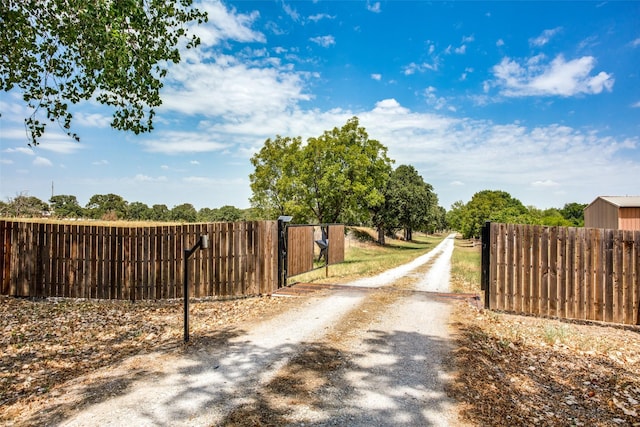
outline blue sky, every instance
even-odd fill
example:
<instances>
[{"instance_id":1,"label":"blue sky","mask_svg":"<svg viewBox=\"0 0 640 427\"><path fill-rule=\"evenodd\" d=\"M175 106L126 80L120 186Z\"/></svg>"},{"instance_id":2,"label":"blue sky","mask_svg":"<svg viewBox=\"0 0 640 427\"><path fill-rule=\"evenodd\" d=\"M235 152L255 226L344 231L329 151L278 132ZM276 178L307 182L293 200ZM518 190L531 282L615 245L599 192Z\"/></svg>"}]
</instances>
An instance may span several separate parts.
<instances>
[{"instance_id":1,"label":"blue sky","mask_svg":"<svg viewBox=\"0 0 640 427\"><path fill-rule=\"evenodd\" d=\"M138 136L109 129L110 110L90 102L74 106L75 131L82 137L78 144L50 127L38 148L28 148L22 120L28 114L17 92L0 94L0 197L4 200L24 192L48 201L53 181L55 194L74 194L83 206L93 194L117 193L130 202L173 205L190 202L197 208L230 205L249 208L251 157L267 139L277 135L311 137L343 124L356 115L371 137L386 145L396 165L412 164L433 187L446 210L457 200L468 201L477 190L505 190L525 204L541 208L560 207L569 202L590 203L597 195L640 195L640 2L544 2L290 1L201 2L210 22L194 30L203 39L200 49L184 52L182 64L171 67L153 133Z\"/></svg>"}]
</instances>

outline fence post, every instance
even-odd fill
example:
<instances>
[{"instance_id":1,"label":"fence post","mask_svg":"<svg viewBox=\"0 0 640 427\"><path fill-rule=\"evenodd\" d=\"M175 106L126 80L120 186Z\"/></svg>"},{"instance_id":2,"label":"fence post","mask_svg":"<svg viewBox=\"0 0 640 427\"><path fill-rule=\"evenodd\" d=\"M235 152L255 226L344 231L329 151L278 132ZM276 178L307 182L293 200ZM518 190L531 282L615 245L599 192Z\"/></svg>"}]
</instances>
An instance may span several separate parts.
<instances>
[{"instance_id":1,"label":"fence post","mask_svg":"<svg viewBox=\"0 0 640 427\"><path fill-rule=\"evenodd\" d=\"M490 269L490 236L491 222L487 220L481 230L481 242L482 246L481 255L481 290L484 290L485 298L484 305L486 309L490 309L490 279L489 275Z\"/></svg>"},{"instance_id":2,"label":"fence post","mask_svg":"<svg viewBox=\"0 0 640 427\"><path fill-rule=\"evenodd\" d=\"M278 288L286 287L287 277L287 232L288 228L286 225L292 220L291 216L282 215L277 219L278 229L278 284Z\"/></svg>"}]
</instances>

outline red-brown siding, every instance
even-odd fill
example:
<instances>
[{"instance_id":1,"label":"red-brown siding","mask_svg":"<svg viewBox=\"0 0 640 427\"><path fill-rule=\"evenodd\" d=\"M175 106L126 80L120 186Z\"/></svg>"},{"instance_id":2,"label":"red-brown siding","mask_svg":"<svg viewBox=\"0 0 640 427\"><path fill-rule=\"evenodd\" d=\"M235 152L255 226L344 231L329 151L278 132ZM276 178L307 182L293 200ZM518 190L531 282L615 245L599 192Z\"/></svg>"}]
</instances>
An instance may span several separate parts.
<instances>
[{"instance_id":1,"label":"red-brown siding","mask_svg":"<svg viewBox=\"0 0 640 427\"><path fill-rule=\"evenodd\" d=\"M618 228L622 230L640 230L640 207L623 207L619 209L619 219Z\"/></svg>"}]
</instances>

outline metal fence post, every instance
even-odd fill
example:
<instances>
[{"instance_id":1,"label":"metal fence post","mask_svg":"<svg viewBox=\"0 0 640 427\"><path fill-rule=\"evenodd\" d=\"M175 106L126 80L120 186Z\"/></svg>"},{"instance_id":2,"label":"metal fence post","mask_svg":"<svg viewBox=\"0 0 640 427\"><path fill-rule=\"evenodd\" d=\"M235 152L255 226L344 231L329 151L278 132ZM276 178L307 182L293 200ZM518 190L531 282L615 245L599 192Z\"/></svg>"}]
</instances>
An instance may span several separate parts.
<instances>
[{"instance_id":1,"label":"metal fence post","mask_svg":"<svg viewBox=\"0 0 640 427\"><path fill-rule=\"evenodd\" d=\"M278 288L286 287L287 275L287 228L286 224L292 220L292 216L281 215L277 220L278 230Z\"/></svg>"},{"instance_id":2,"label":"metal fence post","mask_svg":"<svg viewBox=\"0 0 640 427\"><path fill-rule=\"evenodd\" d=\"M484 290L484 305L486 309L490 309L490 274L489 276L490 268L490 236L491 222L486 220L481 232L481 242L482 246L481 257L481 290Z\"/></svg>"}]
</instances>

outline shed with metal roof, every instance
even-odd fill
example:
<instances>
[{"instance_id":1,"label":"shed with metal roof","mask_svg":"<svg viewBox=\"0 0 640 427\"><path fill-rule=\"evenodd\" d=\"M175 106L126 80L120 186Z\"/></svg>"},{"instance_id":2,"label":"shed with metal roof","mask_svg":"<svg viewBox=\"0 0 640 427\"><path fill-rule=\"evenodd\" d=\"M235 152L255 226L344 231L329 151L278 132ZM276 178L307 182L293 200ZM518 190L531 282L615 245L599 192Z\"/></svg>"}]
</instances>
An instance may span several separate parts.
<instances>
[{"instance_id":1,"label":"shed with metal roof","mask_svg":"<svg viewBox=\"0 0 640 427\"><path fill-rule=\"evenodd\" d=\"M585 227L613 229L628 230L640 230L640 196L599 196L590 204L584 210Z\"/></svg>"}]
</instances>

